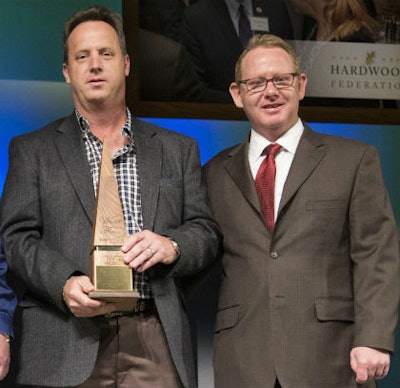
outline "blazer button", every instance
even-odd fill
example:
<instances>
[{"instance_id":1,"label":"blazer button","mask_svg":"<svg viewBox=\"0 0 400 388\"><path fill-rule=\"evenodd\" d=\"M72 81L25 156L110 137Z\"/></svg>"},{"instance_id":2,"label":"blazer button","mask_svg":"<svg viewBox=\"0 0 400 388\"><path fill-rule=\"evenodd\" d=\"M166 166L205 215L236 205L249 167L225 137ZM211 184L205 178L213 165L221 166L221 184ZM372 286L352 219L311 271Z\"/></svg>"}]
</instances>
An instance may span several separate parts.
<instances>
[{"instance_id":1,"label":"blazer button","mask_svg":"<svg viewBox=\"0 0 400 388\"><path fill-rule=\"evenodd\" d=\"M273 252L270 253L270 257L273 259L278 259L279 257L279 256L278 252L273 251Z\"/></svg>"}]
</instances>

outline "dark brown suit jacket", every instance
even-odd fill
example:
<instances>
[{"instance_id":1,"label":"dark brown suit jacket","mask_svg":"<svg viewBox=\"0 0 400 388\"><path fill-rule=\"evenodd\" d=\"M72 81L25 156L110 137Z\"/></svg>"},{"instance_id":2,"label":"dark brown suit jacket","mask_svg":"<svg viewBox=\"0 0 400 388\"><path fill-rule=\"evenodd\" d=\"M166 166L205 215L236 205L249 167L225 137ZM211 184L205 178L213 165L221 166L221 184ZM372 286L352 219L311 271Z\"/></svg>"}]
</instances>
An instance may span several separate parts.
<instances>
[{"instance_id":1,"label":"dark brown suit jacket","mask_svg":"<svg viewBox=\"0 0 400 388\"><path fill-rule=\"evenodd\" d=\"M205 169L213 213L224 235L223 276L219 298L214 344L215 388L273 388L276 376L285 388L357 387L349 362L350 349L357 346L368 346L392 351L398 310L399 292L399 256L396 226L382 176L377 150L372 146L353 140L315 133L306 125L285 184L274 231L272 236L265 224L248 163L248 139L243 143L219 154L206 165ZM375 387L374 381L364 387Z\"/></svg>"}]
</instances>

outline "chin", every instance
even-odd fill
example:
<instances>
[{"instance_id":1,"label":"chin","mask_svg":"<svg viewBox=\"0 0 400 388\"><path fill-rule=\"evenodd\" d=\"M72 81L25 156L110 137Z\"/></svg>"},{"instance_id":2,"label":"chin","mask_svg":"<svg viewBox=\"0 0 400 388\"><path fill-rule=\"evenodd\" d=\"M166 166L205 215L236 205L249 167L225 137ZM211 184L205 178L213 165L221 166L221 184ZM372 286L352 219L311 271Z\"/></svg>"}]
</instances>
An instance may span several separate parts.
<instances>
[{"instance_id":1,"label":"chin","mask_svg":"<svg viewBox=\"0 0 400 388\"><path fill-rule=\"evenodd\" d=\"M282 117L278 115L274 115L274 117L269 117L268 120L265 120L263 121L263 125L268 128L276 128L280 127L284 125L285 121Z\"/></svg>"},{"instance_id":2,"label":"chin","mask_svg":"<svg viewBox=\"0 0 400 388\"><path fill-rule=\"evenodd\" d=\"M86 100L90 103L101 103L105 101L106 99L106 97L104 96L94 95L96 96L87 96Z\"/></svg>"}]
</instances>

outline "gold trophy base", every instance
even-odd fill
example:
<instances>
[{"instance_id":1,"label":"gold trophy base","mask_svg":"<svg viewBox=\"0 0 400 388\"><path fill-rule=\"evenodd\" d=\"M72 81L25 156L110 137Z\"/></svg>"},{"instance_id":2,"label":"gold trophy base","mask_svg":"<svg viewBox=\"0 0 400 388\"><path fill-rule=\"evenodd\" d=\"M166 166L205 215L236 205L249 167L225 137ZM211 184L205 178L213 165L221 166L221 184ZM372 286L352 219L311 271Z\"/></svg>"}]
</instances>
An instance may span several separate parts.
<instances>
[{"instance_id":1,"label":"gold trophy base","mask_svg":"<svg viewBox=\"0 0 400 388\"><path fill-rule=\"evenodd\" d=\"M116 304L116 311L132 311L135 309L139 295L138 291L133 288L133 278L132 269L124 263L123 256L119 246L110 246L106 247L95 247L91 258L92 272L91 277L95 290L89 293L89 297Z\"/></svg>"},{"instance_id":2,"label":"gold trophy base","mask_svg":"<svg viewBox=\"0 0 400 388\"><path fill-rule=\"evenodd\" d=\"M139 298L139 293L136 291L119 291L111 290L113 291L107 290L95 290L89 293L89 297L96 299L102 300L108 302L115 303L116 307L115 311L132 311L135 309L137 302Z\"/></svg>"}]
</instances>

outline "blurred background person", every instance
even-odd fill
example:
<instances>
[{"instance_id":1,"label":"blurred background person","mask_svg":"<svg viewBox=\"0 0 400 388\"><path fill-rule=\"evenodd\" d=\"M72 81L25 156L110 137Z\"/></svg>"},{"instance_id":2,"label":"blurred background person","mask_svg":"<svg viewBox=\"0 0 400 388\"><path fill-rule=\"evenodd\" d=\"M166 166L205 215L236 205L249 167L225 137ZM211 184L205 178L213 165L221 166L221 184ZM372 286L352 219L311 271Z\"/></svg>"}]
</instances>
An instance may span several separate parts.
<instances>
[{"instance_id":1,"label":"blurred background person","mask_svg":"<svg viewBox=\"0 0 400 388\"><path fill-rule=\"evenodd\" d=\"M147 101L195 101L199 102L203 101L205 88L201 82L194 66L186 49L181 42L181 32L183 11L190 3L186 0L139 0L138 4L139 20L139 60L136 64L140 70L140 100Z\"/></svg>"},{"instance_id":2,"label":"blurred background person","mask_svg":"<svg viewBox=\"0 0 400 388\"><path fill-rule=\"evenodd\" d=\"M155 32L140 28L139 33L139 67L140 77L139 81L140 89L140 99L144 101L193 101L202 102L204 99L204 94L205 88L199 77L186 49L181 43Z\"/></svg>"},{"instance_id":3,"label":"blurred background person","mask_svg":"<svg viewBox=\"0 0 400 388\"><path fill-rule=\"evenodd\" d=\"M146 29L168 37L176 41L180 41L180 35L183 10L188 4L186 0L141 0L138 2L139 6L139 20L140 28Z\"/></svg>"},{"instance_id":4,"label":"blurred background person","mask_svg":"<svg viewBox=\"0 0 400 388\"><path fill-rule=\"evenodd\" d=\"M374 3L370 0L290 0L295 11L304 15L305 30L304 39L308 40L338 42L353 42L374 43L378 38L379 24L371 15L376 14ZM307 96L302 102L302 105L342 106L352 106L378 108L382 101L374 99L356 98L351 99L347 98L331 98L311 97Z\"/></svg>"},{"instance_id":5,"label":"blurred background person","mask_svg":"<svg viewBox=\"0 0 400 388\"><path fill-rule=\"evenodd\" d=\"M305 37L306 40L330 41L355 42L373 42L378 38L379 24L368 12L366 4L364 0L291 0L294 10L299 13L310 17L313 21L312 25Z\"/></svg>"},{"instance_id":6,"label":"blurred background person","mask_svg":"<svg viewBox=\"0 0 400 388\"><path fill-rule=\"evenodd\" d=\"M246 44L246 39L241 39L241 25L247 26L247 39L255 33L264 33L269 32L277 35L285 39L296 39L301 38L302 16L293 12L288 0L197 0L184 9L183 18L182 42L186 47L196 67L200 80L206 85L206 101L232 103L228 90L230 84L234 77L235 62Z\"/></svg>"}]
</instances>

